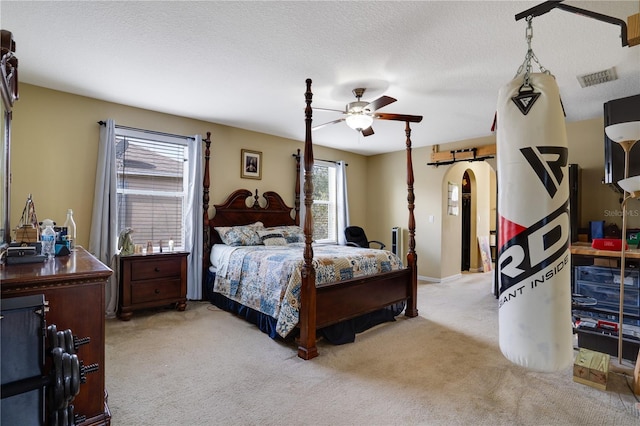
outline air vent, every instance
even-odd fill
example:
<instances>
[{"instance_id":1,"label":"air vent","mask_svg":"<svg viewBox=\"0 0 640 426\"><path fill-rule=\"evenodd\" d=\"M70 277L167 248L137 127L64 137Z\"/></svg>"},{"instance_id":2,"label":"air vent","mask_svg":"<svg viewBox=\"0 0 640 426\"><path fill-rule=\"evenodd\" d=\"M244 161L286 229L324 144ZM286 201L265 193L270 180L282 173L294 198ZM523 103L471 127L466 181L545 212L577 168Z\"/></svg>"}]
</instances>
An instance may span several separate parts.
<instances>
[{"instance_id":1,"label":"air vent","mask_svg":"<svg viewBox=\"0 0 640 426\"><path fill-rule=\"evenodd\" d=\"M581 87L583 88L596 85L615 80L617 80L617 76L614 67L598 72L582 75L577 77Z\"/></svg>"}]
</instances>

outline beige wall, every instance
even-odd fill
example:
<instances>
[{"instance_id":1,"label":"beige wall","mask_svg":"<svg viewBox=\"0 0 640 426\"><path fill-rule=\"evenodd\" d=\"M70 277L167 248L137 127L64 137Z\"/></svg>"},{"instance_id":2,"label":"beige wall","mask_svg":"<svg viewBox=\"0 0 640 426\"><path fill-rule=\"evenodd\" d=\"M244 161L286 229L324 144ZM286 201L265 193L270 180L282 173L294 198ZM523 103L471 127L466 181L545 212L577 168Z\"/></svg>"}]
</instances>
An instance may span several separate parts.
<instances>
[{"instance_id":1,"label":"beige wall","mask_svg":"<svg viewBox=\"0 0 640 426\"><path fill-rule=\"evenodd\" d=\"M579 164L581 171L581 227L589 227L589 221L604 220L607 224L614 223L622 228L621 194L615 191L608 185L603 185L604 171L604 143L603 118L567 124L567 132L569 143L569 162ZM640 199L627 202L628 217L627 224L628 228L640 228Z\"/></svg>"},{"instance_id":2,"label":"beige wall","mask_svg":"<svg viewBox=\"0 0 640 426\"><path fill-rule=\"evenodd\" d=\"M112 118L120 125L185 135L212 133L211 204L222 202L230 191L238 188L278 191L292 207L295 166L292 154L303 147L302 142L267 135L216 124L110 103L21 83L20 99L15 105L11 152L12 181L11 202L11 226L16 227L28 194L32 193L39 219L50 218L62 224L68 207L74 209L80 245L88 246L99 133L98 121ZM476 231L479 236L492 228L495 198L492 173L480 163L439 167L427 166L432 147L413 149L416 232L416 248L419 276L441 280L459 273L460 253L457 234L450 238L451 232L456 232L459 218L446 217L446 184L449 179L460 180L466 166L471 168L477 180L477 189L488 193L479 198L476 214L480 219ZM388 142L399 146L396 152L368 157L327 148L315 147L315 157L328 160L346 160L349 165L348 170L351 223L364 226L370 239L378 239L391 246L391 227L398 226L404 229L404 253L408 245L406 152L404 132L400 125L398 140ZM601 183L604 164L602 118L567 124L569 144L569 161L581 165L582 211L581 226L587 226L589 220L603 220L621 225L619 195ZM263 152L263 180L240 179L240 151L244 148ZM459 149L495 143L495 136L446 144L446 149ZM633 200L628 206L631 214L628 226L640 228L640 202ZM414 124L412 138L416 142L425 137L426 124ZM477 266L478 256L474 255L471 262ZM487 162L495 169L495 160Z\"/></svg>"},{"instance_id":3,"label":"beige wall","mask_svg":"<svg viewBox=\"0 0 640 426\"><path fill-rule=\"evenodd\" d=\"M447 181L460 182L465 169L470 168L476 177L479 200L475 214L479 218L476 235L487 235L495 222L495 176L488 168L478 169L480 163L461 163L445 166L427 166L433 146L413 150L416 230L416 251L418 258L418 273L422 278L438 280L446 279L460 273L460 217L447 216ZM605 220L607 224L614 223L621 227L620 194L601 183L604 175L603 119L600 118L567 124L567 131L570 163L578 163L581 169L581 208L580 227L588 227L591 220ZM373 234L386 243L390 242L390 229L394 226L407 226L405 163L406 157L403 151L369 157L368 193L377 195L368 198L368 234ZM442 150L453 150L495 144L495 135L487 137L454 142L438 149ZM628 204L628 228L640 228L640 200L631 200ZM413 128L412 138L417 141L425 124L415 124ZM389 209L378 215L371 214L387 202L380 200L391 200ZM479 261L476 250L472 255L472 268L477 267ZM485 162L496 171L496 163L494 159Z\"/></svg>"},{"instance_id":4,"label":"beige wall","mask_svg":"<svg viewBox=\"0 0 640 426\"><path fill-rule=\"evenodd\" d=\"M206 128L212 128L211 168L210 214L213 213L213 204L222 202L230 192L239 188L245 188L254 191L258 189L260 193L271 190L280 193L288 204L293 207L294 203L295 169L295 159L291 156L299 150L304 151L304 144L300 142L236 128L205 123ZM350 213L353 221L365 222L365 212L357 206L362 206L365 199L364 189L366 170L366 158L360 155L318 146L314 148L314 158L335 161L342 160L347 161L348 189L349 197L355 207ZM242 148L262 152L263 167L261 180L240 178L240 159ZM304 126L302 118L299 123Z\"/></svg>"},{"instance_id":5,"label":"beige wall","mask_svg":"<svg viewBox=\"0 0 640 426\"><path fill-rule=\"evenodd\" d=\"M475 241L477 235L488 235L490 230L491 198L491 188L496 188L491 182L492 169L486 162L460 163L447 166L427 166L433 147L412 149L414 176L416 235L416 251L418 258L418 272L421 279L438 280L460 274L461 216L447 216L447 185L449 181L461 184L463 172L467 169L471 169L476 180L476 209L472 213L478 219L471 239ZM404 254L408 248L408 221L407 198L406 151L399 151L393 153L369 157L368 193L376 195L368 198L367 217L368 233L389 245L391 237L391 227L398 226L404 228ZM471 140L466 147L493 144L494 137ZM476 245L472 243L472 268L477 269L481 265ZM460 149L466 142L447 145L447 149ZM416 138L420 137L419 125L414 125L413 132ZM387 210L381 207L386 205L390 206Z\"/></svg>"},{"instance_id":6,"label":"beige wall","mask_svg":"<svg viewBox=\"0 0 640 426\"><path fill-rule=\"evenodd\" d=\"M121 125L182 135L206 135L207 131L212 131L210 204L221 203L232 190L240 188L263 191L272 190L281 194L292 207L294 200L295 162L292 156L298 148L303 149L302 142L267 135L216 124L110 103L21 83L20 98L15 107L12 128L11 163L12 180L11 195L11 225L13 229L19 222L28 194L32 194L39 220L50 218L59 223L65 222L67 208L73 208L78 230L78 243L88 248L94 189L99 133L98 121L111 118ZM364 206L367 160L364 156L316 146L315 157L328 160L344 160L348 162L349 194L354 207L351 212L353 223L366 223L366 212L358 206ZM240 151L244 148L263 152L263 172L261 180L240 179ZM304 127L304 118L301 114L300 125Z\"/></svg>"}]
</instances>

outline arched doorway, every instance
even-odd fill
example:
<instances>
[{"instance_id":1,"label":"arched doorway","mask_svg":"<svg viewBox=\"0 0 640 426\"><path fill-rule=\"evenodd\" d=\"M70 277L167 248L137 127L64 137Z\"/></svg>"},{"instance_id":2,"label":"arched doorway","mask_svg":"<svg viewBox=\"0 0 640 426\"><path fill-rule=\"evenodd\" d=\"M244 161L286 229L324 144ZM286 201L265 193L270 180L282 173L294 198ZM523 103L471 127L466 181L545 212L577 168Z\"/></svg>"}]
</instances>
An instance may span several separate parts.
<instances>
[{"instance_id":1,"label":"arched doorway","mask_svg":"<svg viewBox=\"0 0 640 426\"><path fill-rule=\"evenodd\" d=\"M459 274L463 271L476 272L484 271L478 240L479 237L489 236L495 222L495 198L496 177L491 165L484 161L475 162L460 162L451 166L443 177L442 185L443 205L442 228L442 254L440 263L442 277L449 277ZM465 185L470 187L470 211L463 211L463 201L463 177L466 181ZM458 188L457 207L453 213L450 208L449 198L452 187ZM467 221L469 230L464 249L463 248L463 221ZM469 256L469 266L463 265L463 257Z\"/></svg>"},{"instance_id":2,"label":"arched doorway","mask_svg":"<svg viewBox=\"0 0 640 426\"><path fill-rule=\"evenodd\" d=\"M471 267L472 222L472 197L471 180L469 174L469 170L465 170L462 179L461 190L461 220L462 224L461 241L461 271L468 271Z\"/></svg>"}]
</instances>

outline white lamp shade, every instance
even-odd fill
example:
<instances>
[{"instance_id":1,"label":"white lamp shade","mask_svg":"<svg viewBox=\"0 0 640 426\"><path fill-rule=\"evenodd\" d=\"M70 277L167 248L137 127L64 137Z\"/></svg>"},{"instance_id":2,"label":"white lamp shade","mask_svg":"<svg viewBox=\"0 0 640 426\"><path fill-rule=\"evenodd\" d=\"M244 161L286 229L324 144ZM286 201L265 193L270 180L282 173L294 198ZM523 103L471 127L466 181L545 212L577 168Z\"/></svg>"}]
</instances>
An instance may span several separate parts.
<instances>
[{"instance_id":1,"label":"white lamp shade","mask_svg":"<svg viewBox=\"0 0 640 426\"><path fill-rule=\"evenodd\" d=\"M357 113L355 114L349 114L346 118L346 122L349 127L355 130L361 131L361 130L369 128L373 122L373 117L369 115Z\"/></svg>"},{"instance_id":2,"label":"white lamp shade","mask_svg":"<svg viewBox=\"0 0 640 426\"><path fill-rule=\"evenodd\" d=\"M618 181L619 186L625 191L632 194L635 197L634 193L638 193L640 196L640 175L631 177Z\"/></svg>"},{"instance_id":3,"label":"white lamp shade","mask_svg":"<svg viewBox=\"0 0 640 426\"><path fill-rule=\"evenodd\" d=\"M610 125L605 128L605 132L608 138L613 141L617 143L628 141L636 141L640 140L640 121L634 121L630 122L627 122Z\"/></svg>"}]
</instances>

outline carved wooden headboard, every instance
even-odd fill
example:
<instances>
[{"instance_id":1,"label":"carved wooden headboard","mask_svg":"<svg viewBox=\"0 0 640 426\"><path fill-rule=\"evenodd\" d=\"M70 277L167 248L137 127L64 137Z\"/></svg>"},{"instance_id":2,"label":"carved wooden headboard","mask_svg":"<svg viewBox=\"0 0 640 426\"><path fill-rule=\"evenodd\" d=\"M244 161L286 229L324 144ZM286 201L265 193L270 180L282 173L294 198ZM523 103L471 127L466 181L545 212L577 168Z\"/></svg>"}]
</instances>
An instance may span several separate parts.
<instances>
[{"instance_id":1,"label":"carved wooden headboard","mask_svg":"<svg viewBox=\"0 0 640 426\"><path fill-rule=\"evenodd\" d=\"M296 218L292 216L294 209L286 204L280 195L272 191L265 192L262 197L266 203L263 207L260 204L260 197L256 189L255 195L250 191L246 189L239 189L230 194L223 203L214 205L215 211L213 217L209 219L210 232L211 238L211 244L221 243L218 233L214 229L214 227L246 225L259 221L263 223L265 227L284 225L293 225L297 222Z\"/></svg>"}]
</instances>

